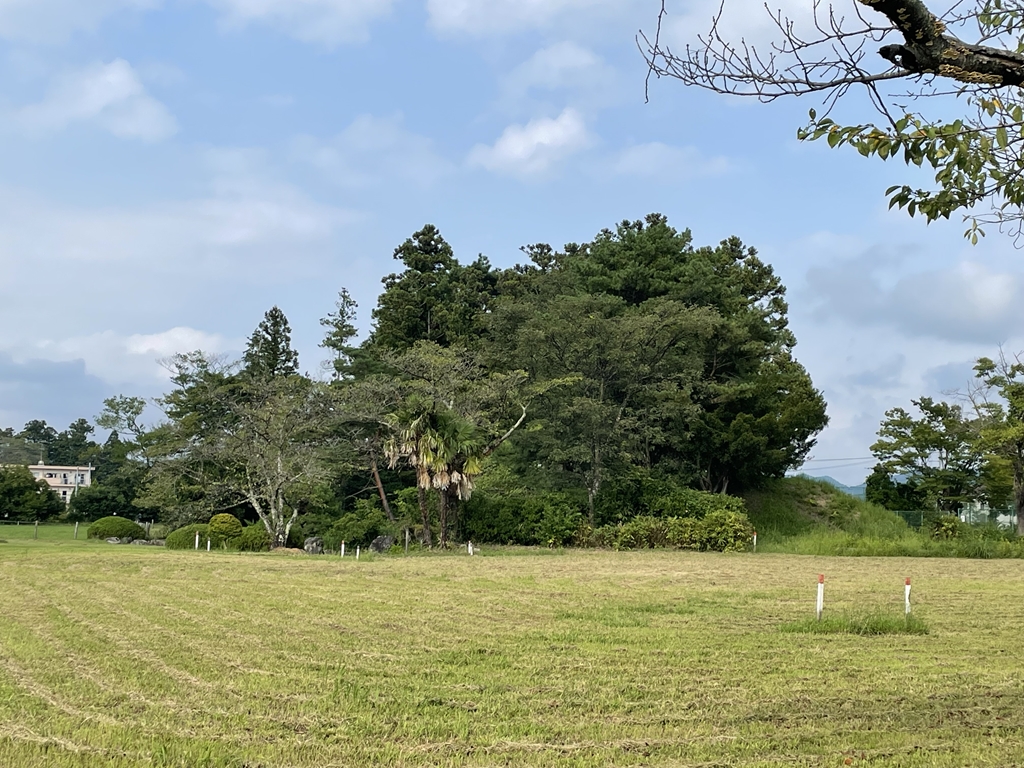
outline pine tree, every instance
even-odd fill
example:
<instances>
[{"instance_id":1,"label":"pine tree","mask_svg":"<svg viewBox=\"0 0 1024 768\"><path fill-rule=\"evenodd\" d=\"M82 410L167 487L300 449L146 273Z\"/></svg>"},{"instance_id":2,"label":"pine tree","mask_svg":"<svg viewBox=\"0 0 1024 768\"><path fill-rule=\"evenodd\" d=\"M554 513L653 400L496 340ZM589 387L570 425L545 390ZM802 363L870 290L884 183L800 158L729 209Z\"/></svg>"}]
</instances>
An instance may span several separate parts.
<instances>
[{"instance_id":1,"label":"pine tree","mask_svg":"<svg viewBox=\"0 0 1024 768\"><path fill-rule=\"evenodd\" d=\"M320 324L328 330L320 346L330 350L333 357L330 364L336 378L342 379L351 377L353 356L358 349L349 343L359 333L355 324L357 304L346 289L342 287L336 305L336 310L320 320Z\"/></svg>"},{"instance_id":2,"label":"pine tree","mask_svg":"<svg viewBox=\"0 0 1024 768\"><path fill-rule=\"evenodd\" d=\"M266 380L298 373L298 353L292 349L290 337L291 331L287 318L278 307L274 306L265 314L264 318L250 337L243 358L245 373L255 379Z\"/></svg>"}]
</instances>

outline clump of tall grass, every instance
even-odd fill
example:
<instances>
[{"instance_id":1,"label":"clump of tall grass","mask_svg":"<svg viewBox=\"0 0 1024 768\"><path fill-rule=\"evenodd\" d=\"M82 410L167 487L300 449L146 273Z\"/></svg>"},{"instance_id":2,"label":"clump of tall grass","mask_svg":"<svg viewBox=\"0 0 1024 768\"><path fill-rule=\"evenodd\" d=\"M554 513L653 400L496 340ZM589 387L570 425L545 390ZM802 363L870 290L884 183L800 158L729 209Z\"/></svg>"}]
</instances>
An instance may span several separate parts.
<instances>
[{"instance_id":1,"label":"clump of tall grass","mask_svg":"<svg viewBox=\"0 0 1024 768\"><path fill-rule=\"evenodd\" d=\"M1024 539L1001 540L969 535L965 538L946 540L936 539L925 533L907 530L894 537L880 537L876 535L856 535L847 531L831 529L819 529L805 534L787 538L772 538L758 548L764 551L793 554L824 556L906 557L934 557L991 559L1024 558Z\"/></svg>"},{"instance_id":2,"label":"clump of tall grass","mask_svg":"<svg viewBox=\"0 0 1024 768\"><path fill-rule=\"evenodd\" d=\"M826 634L850 634L864 636L872 636L896 634L921 635L928 634L929 629L926 623L914 614L905 615L882 612L874 612L862 614L827 616L819 620L811 618L785 624L780 630L789 633Z\"/></svg>"}]
</instances>

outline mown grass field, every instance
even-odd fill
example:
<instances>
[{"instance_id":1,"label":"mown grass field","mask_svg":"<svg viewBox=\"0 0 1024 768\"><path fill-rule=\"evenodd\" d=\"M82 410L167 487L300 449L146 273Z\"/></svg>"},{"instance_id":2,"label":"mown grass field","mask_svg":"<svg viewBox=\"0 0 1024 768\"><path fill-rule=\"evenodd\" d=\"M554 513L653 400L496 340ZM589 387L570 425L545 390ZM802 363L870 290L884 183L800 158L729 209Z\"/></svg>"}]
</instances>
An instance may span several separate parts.
<instances>
[{"instance_id":1,"label":"mown grass field","mask_svg":"<svg viewBox=\"0 0 1024 768\"><path fill-rule=\"evenodd\" d=\"M1019 765L1024 759L1024 566L1019 561L841 558L738 554L493 551L472 559L463 555L368 559L166 551L141 547L23 541L0 536L0 666L0 767L83 766L625 766L882 765L905 766ZM826 573L826 611L901 608L904 576L913 576L915 605L930 634L869 637L783 633L780 626L811 614L817 573Z\"/></svg>"}]
</instances>

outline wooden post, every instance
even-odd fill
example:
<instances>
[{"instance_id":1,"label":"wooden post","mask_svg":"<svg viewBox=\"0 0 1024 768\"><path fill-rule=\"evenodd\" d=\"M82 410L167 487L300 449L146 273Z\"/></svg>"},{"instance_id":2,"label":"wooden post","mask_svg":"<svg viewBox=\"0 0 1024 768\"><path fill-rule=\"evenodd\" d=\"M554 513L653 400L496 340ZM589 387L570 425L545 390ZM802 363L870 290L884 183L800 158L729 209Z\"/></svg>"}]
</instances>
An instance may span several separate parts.
<instances>
[{"instance_id":1,"label":"wooden post","mask_svg":"<svg viewBox=\"0 0 1024 768\"><path fill-rule=\"evenodd\" d=\"M38 524L39 526L38 520L36 520L34 526L34 539L38 539Z\"/></svg>"},{"instance_id":2,"label":"wooden post","mask_svg":"<svg viewBox=\"0 0 1024 768\"><path fill-rule=\"evenodd\" d=\"M753 552L756 553L757 543L757 534L756 529L753 534Z\"/></svg>"},{"instance_id":3,"label":"wooden post","mask_svg":"<svg viewBox=\"0 0 1024 768\"><path fill-rule=\"evenodd\" d=\"M78 531L79 527L79 522L76 521L75 525L74 534L74 539L77 540Z\"/></svg>"},{"instance_id":4,"label":"wooden post","mask_svg":"<svg viewBox=\"0 0 1024 768\"><path fill-rule=\"evenodd\" d=\"M817 602L816 606L817 620L821 622L823 611L824 581L824 575L819 573L817 592Z\"/></svg>"},{"instance_id":5,"label":"wooden post","mask_svg":"<svg viewBox=\"0 0 1024 768\"><path fill-rule=\"evenodd\" d=\"M405 554L408 554L410 538L410 532L408 526L405 530Z\"/></svg>"}]
</instances>

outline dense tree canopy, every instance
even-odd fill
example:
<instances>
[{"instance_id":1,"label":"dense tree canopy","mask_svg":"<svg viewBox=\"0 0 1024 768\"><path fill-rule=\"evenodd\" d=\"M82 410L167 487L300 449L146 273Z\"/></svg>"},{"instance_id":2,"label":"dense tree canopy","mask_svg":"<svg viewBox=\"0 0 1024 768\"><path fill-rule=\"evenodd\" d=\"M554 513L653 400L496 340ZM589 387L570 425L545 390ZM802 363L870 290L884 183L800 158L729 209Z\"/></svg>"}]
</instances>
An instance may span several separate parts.
<instances>
[{"instance_id":1,"label":"dense tree canopy","mask_svg":"<svg viewBox=\"0 0 1024 768\"><path fill-rule=\"evenodd\" d=\"M172 388L156 402L164 419L153 426L143 422L149 405L139 397L108 398L96 424L111 433L102 446L90 441L93 425L79 419L61 433L42 422L30 422L20 436L63 458L95 461L97 485L75 500L69 514L82 520L105 514L158 516L172 527L206 520L225 511L263 526L276 546L284 545L295 530L340 539L404 527L426 545L450 546L480 482L491 499L476 507L476 515L528 489L536 498L534 524L473 525L505 540L565 542L580 527L692 507L685 494L748 490L800 464L827 421L824 400L794 356L784 288L771 268L735 237L712 247L696 247L689 232L673 229L664 216L655 214L599 232L591 242L525 247L529 262L501 271L482 256L463 266L433 224L420 229L394 251L405 269L385 277L369 335L358 344L354 301L343 287L333 310L322 319L329 381L317 381L300 374L287 318L277 306L267 312L238 361L194 351L169 360Z\"/></svg>"}]
</instances>

